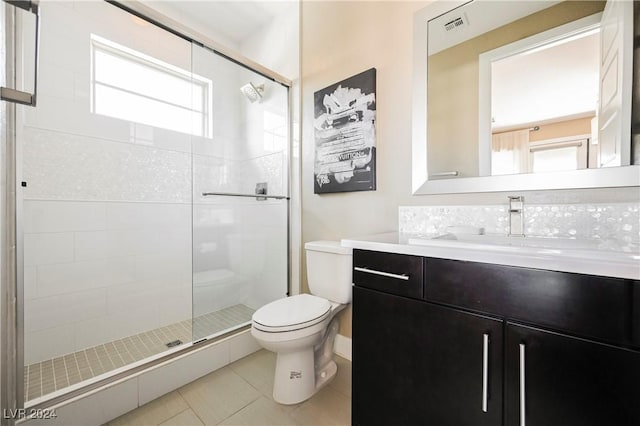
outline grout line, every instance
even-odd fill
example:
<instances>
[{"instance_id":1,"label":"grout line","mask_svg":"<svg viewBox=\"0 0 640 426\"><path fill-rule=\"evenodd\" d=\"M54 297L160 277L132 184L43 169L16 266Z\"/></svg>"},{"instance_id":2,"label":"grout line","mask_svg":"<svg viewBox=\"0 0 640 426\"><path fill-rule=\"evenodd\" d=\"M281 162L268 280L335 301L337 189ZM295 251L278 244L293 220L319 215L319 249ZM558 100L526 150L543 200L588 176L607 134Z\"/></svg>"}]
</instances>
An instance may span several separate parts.
<instances>
[{"instance_id":1,"label":"grout line","mask_svg":"<svg viewBox=\"0 0 640 426\"><path fill-rule=\"evenodd\" d=\"M44 395L44 389L43 370L43 363L45 362L41 362L40 365L40 376L39 374L40 382L40 396Z\"/></svg>"},{"instance_id":2,"label":"grout line","mask_svg":"<svg viewBox=\"0 0 640 426\"><path fill-rule=\"evenodd\" d=\"M28 394L29 382L30 366L27 366L25 367L26 371L26 378L23 387L24 387L25 399L26 400L28 400Z\"/></svg>"},{"instance_id":3,"label":"grout line","mask_svg":"<svg viewBox=\"0 0 640 426\"><path fill-rule=\"evenodd\" d=\"M64 355L61 357L64 367L65 376L67 384L67 385L71 385L70 384L69 370L67 366L67 361Z\"/></svg>"},{"instance_id":4,"label":"grout line","mask_svg":"<svg viewBox=\"0 0 640 426\"><path fill-rule=\"evenodd\" d=\"M55 366L52 358L48 361L51 363L51 367L53 380L54 391L57 390L57 381L55 371Z\"/></svg>"},{"instance_id":5,"label":"grout line","mask_svg":"<svg viewBox=\"0 0 640 426\"><path fill-rule=\"evenodd\" d=\"M188 405L188 403L187 403L187 407L188 407L171 417L162 421L162 422L158 424L158 426L162 425L164 423L168 422L168 421L173 419L185 412L191 410L197 417L197 415L191 406ZM184 399L181 395L179 396L183 399ZM204 422L201 423L205 424Z\"/></svg>"},{"instance_id":6,"label":"grout line","mask_svg":"<svg viewBox=\"0 0 640 426\"><path fill-rule=\"evenodd\" d=\"M126 365L125 361L124 360L121 356L117 348L113 342L108 342L107 344L111 346L109 347L114 349L109 352L108 350L109 357L111 358L113 354L114 359L117 355L117 359L118 357L122 363L122 366ZM114 365L115 367L115 363L114 361Z\"/></svg>"},{"instance_id":7,"label":"grout line","mask_svg":"<svg viewBox=\"0 0 640 426\"><path fill-rule=\"evenodd\" d=\"M144 347L147 353L152 353L151 349L148 347L144 341L140 336L140 334L133 336L136 337L138 340Z\"/></svg>"},{"instance_id":8,"label":"grout line","mask_svg":"<svg viewBox=\"0 0 640 426\"><path fill-rule=\"evenodd\" d=\"M258 393L258 396L234 412L218 423L218 424L222 424L226 420L227 420L246 408L261 398L263 395L260 391L254 388ZM238 374L234 372L234 374L236 374L237 375Z\"/></svg>"},{"instance_id":9,"label":"grout line","mask_svg":"<svg viewBox=\"0 0 640 426\"><path fill-rule=\"evenodd\" d=\"M161 331L161 329L155 329L151 331L156 339L157 339L159 345L163 345L164 347L164 343L167 343L162 341L165 339L159 334L163 334Z\"/></svg>"}]
</instances>

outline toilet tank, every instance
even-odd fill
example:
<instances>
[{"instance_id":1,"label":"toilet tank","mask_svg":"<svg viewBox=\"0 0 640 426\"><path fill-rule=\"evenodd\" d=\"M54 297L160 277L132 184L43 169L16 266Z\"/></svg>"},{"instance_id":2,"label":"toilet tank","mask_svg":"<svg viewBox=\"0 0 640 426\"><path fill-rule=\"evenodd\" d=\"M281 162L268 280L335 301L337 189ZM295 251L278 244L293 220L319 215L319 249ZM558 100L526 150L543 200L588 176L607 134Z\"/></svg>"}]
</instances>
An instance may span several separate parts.
<instances>
[{"instance_id":1,"label":"toilet tank","mask_svg":"<svg viewBox=\"0 0 640 426\"><path fill-rule=\"evenodd\" d=\"M307 266L307 277L310 293L337 303L346 304L351 302L352 292L352 248L342 247L338 241L313 241L305 243Z\"/></svg>"}]
</instances>

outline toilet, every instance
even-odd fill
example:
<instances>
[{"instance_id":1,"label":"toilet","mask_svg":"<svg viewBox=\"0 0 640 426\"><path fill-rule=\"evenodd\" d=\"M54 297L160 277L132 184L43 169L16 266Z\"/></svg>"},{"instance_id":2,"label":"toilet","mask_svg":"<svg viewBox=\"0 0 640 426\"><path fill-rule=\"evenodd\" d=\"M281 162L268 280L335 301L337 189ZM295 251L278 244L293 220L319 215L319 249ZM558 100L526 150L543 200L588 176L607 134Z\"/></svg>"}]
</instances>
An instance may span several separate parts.
<instances>
[{"instance_id":1,"label":"toilet","mask_svg":"<svg viewBox=\"0 0 640 426\"><path fill-rule=\"evenodd\" d=\"M337 366L333 359L333 343L338 330L338 322L335 317L352 299L352 252L350 248L342 247L338 241L315 241L305 243L308 283L311 294L302 294L280 299L263 306L253 314L251 333L261 346L277 354L273 393L274 401L283 404L296 404L309 398L330 381L337 373Z\"/></svg>"}]
</instances>

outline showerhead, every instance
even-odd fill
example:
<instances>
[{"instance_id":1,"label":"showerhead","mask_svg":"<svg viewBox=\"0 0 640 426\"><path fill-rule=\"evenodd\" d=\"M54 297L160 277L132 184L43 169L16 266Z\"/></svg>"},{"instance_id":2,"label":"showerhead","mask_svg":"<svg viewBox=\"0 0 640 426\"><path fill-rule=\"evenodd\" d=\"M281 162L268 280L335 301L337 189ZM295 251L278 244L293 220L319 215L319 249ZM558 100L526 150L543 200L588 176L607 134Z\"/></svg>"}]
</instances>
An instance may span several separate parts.
<instances>
[{"instance_id":1,"label":"showerhead","mask_svg":"<svg viewBox=\"0 0 640 426\"><path fill-rule=\"evenodd\" d=\"M264 90L264 84L256 86L252 84L254 83L249 82L240 88L241 91L250 102L253 103L257 101L259 102L263 96Z\"/></svg>"}]
</instances>

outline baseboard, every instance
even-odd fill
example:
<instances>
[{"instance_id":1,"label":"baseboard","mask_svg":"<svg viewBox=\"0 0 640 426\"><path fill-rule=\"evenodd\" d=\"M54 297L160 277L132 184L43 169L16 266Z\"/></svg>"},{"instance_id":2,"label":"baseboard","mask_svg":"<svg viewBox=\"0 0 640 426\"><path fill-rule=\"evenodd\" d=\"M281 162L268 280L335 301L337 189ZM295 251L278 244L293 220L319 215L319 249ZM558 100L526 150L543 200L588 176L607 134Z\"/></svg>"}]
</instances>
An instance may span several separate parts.
<instances>
[{"instance_id":1,"label":"baseboard","mask_svg":"<svg viewBox=\"0 0 640 426\"><path fill-rule=\"evenodd\" d=\"M334 343L334 353L350 361L352 360L352 338L337 334Z\"/></svg>"}]
</instances>

